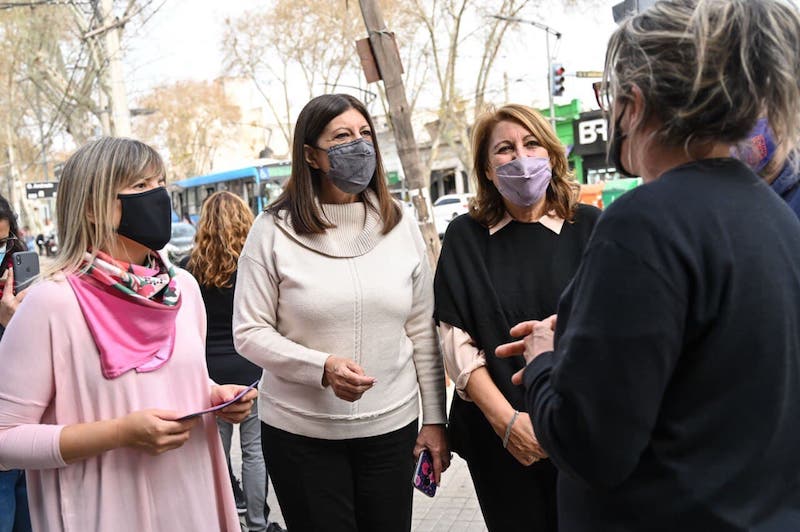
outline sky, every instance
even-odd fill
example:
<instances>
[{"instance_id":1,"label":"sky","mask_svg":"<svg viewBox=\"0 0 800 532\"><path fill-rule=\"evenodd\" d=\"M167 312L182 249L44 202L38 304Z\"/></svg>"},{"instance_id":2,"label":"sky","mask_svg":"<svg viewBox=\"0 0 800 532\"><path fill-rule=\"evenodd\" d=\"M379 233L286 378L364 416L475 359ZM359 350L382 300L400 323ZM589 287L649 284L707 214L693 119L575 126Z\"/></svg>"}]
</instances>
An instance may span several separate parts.
<instances>
[{"instance_id":1,"label":"sky","mask_svg":"<svg viewBox=\"0 0 800 532\"><path fill-rule=\"evenodd\" d=\"M134 100L153 86L183 79L213 79L221 74L222 56L220 46L225 18L233 17L264 4L266 0L166 0L163 6L143 27L126 35L124 41L126 45L125 72L130 100ZM610 6L619 0L589 0L590 9L565 11L549 1L545 9L531 9L521 12L520 17L547 24L563 34L560 42L551 44L557 58L567 69L564 98L557 99L557 103L566 103L573 98L581 98L587 111L592 106L591 80L582 80L569 76L578 70L602 70L607 39L615 28ZM510 81L509 100L546 107L548 91L545 80L548 69L544 51L545 37L543 32L524 24L522 29L505 41L489 84L499 94L503 85L503 73L507 74ZM473 48L460 51L466 64L481 51ZM472 75L467 68L462 76L468 77Z\"/></svg>"}]
</instances>

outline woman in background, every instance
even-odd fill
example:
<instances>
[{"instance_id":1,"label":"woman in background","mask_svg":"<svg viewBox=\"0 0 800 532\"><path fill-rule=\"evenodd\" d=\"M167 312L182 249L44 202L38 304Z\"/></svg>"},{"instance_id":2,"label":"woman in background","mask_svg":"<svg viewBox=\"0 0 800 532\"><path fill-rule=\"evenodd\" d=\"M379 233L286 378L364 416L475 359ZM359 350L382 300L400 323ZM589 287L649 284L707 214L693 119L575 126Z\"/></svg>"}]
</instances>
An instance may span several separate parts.
<instances>
[{"instance_id":1,"label":"woman in background","mask_svg":"<svg viewBox=\"0 0 800 532\"><path fill-rule=\"evenodd\" d=\"M190 255L181 262L181 266L188 270L198 282L205 306L207 317L206 358L210 377L215 381L248 386L261 377L261 368L239 355L235 350L232 333L232 323L234 292L238 259L254 218L247 204L239 197L227 191L220 191L209 196L203 204L195 237L195 245ZM267 503L267 474L261 449L260 427L257 405L254 404L249 416L239 424L242 459L242 478L246 507L245 519L249 532L280 532L280 525L268 522L269 510ZM216 419L229 467L233 424L221 419Z\"/></svg>"}]
</instances>

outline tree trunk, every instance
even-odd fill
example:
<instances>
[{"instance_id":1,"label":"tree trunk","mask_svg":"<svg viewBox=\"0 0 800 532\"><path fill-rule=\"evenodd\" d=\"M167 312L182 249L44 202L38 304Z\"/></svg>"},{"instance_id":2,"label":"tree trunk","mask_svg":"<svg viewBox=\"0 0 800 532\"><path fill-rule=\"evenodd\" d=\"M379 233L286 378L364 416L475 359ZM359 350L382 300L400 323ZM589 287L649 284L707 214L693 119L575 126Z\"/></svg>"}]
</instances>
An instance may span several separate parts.
<instances>
[{"instance_id":1,"label":"tree trunk","mask_svg":"<svg viewBox=\"0 0 800 532\"><path fill-rule=\"evenodd\" d=\"M359 0L362 14L369 36L376 62L383 81L389 106L389 115L406 181L415 206L421 231L428 249L428 257L432 268L435 268L441 247L440 241L433 220L429 191L429 177L423 170L411 123L410 112L398 58L393 40L385 26L382 13L376 0Z\"/></svg>"},{"instance_id":2,"label":"tree trunk","mask_svg":"<svg viewBox=\"0 0 800 532\"><path fill-rule=\"evenodd\" d=\"M119 137L131 137L131 124L127 98L127 94L123 75L121 53L119 38L120 29L115 26L106 30L103 39L108 64L106 70L107 85L109 89L110 110L112 119L113 135ZM113 0L100 0L100 27L111 24L113 16Z\"/></svg>"}]
</instances>

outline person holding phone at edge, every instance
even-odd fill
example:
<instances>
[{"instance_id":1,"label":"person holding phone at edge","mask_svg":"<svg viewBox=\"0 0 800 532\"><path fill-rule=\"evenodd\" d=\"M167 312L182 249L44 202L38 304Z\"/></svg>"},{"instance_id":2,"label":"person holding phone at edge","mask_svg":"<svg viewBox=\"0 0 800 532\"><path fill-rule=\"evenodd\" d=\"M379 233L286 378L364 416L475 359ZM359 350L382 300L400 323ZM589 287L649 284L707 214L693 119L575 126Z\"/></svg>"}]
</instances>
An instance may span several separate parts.
<instances>
[{"instance_id":1,"label":"person holding phone at edge","mask_svg":"<svg viewBox=\"0 0 800 532\"><path fill-rule=\"evenodd\" d=\"M457 218L448 225L434 281L435 314L445 355L445 366L458 391L450 409L449 432L454 450L466 459L486 524L491 532L556 531L556 471L535 439L521 390L510 382L511 375L524 366L524 359L498 359L493 352L496 346L510 341L509 328L520 321L545 318L555 312L559 296L577 269L600 211L595 207L578 204L578 186L569 170L564 147L539 112L522 105L511 104L482 113L473 127L472 142L477 193L468 213ZM527 508L523 514L508 509L520 506Z\"/></svg>"},{"instance_id":2,"label":"person holding phone at edge","mask_svg":"<svg viewBox=\"0 0 800 532\"><path fill-rule=\"evenodd\" d=\"M800 12L796 3L780 0L668 0L624 21L609 40L606 64L606 90L600 92L612 126L609 152L618 170L643 176L644 184L613 202L599 220L578 272L560 301L557 317L518 324L510 333L524 339L496 348L499 356L524 355L529 365L513 379L525 385L526 401L536 436L559 470L558 506L560 531L787 531L800 529L800 282L800 221L790 208L751 168L730 156L732 146L743 141L764 114L776 138L778 153L788 154L800 144Z\"/></svg>"},{"instance_id":3,"label":"person holding phone at edge","mask_svg":"<svg viewBox=\"0 0 800 532\"><path fill-rule=\"evenodd\" d=\"M234 340L238 352L264 369L259 394L263 454L289 531L336 531L373 530L407 532L411 527L412 479L416 458L424 447L431 451L437 480L450 461L443 427L446 422L444 372L433 322L432 278L419 228L389 195L372 119L362 103L349 95L329 94L312 99L299 114L294 134L291 176L282 195L254 223L239 260L234 307ZM419 396L422 408L422 429L418 428Z\"/></svg>"},{"instance_id":4,"label":"person holding phone at edge","mask_svg":"<svg viewBox=\"0 0 800 532\"><path fill-rule=\"evenodd\" d=\"M8 202L4 197L0 195L0 277L5 276L0 295L0 341L6 327L27 293L27 288L16 295L13 289L14 283L12 261L12 254L28 249L24 242L18 238L19 233L16 215ZM31 530L24 470L14 469L5 471L0 468L0 530L12 532L26 532ZM4 361L0 358L0 368Z\"/></svg>"},{"instance_id":5,"label":"person holding phone at edge","mask_svg":"<svg viewBox=\"0 0 800 532\"><path fill-rule=\"evenodd\" d=\"M2 286L2 296L0 296L0 338L17 308L27 294L27 290L23 290L19 294L15 294L13 289L6 289L14 286L12 259L14 253L28 250L27 246L18 236L18 225L16 216L7 200L0 194L0 277L6 276Z\"/></svg>"},{"instance_id":6,"label":"person holding phone at edge","mask_svg":"<svg viewBox=\"0 0 800 532\"><path fill-rule=\"evenodd\" d=\"M0 343L4 377L0 382L0 467L26 468L31 517L34 529L53 531L80 530L149 531L210 529L238 532L240 527L217 427L210 415L179 422L178 417L232 399L243 386L217 385L208 378L204 357L205 313L198 285L188 273L173 267L156 252L170 239L171 209L162 159L150 146L126 138L102 138L82 146L66 162L60 181L56 209L59 222L59 250L54 262L21 302ZM256 394L254 390L216 414L229 422L239 422L249 414Z\"/></svg>"},{"instance_id":7,"label":"person holding phone at edge","mask_svg":"<svg viewBox=\"0 0 800 532\"><path fill-rule=\"evenodd\" d=\"M206 310L208 325L206 341L206 357L209 374L214 381L249 385L261 377L261 369L237 353L233 345L232 324L234 290L238 258L254 219L252 211L244 200L229 191L218 191L209 196L203 203L195 237L195 244L190 254L180 262L180 266L190 272L198 282ZM239 424L239 430L242 458L242 482L246 502L245 523L249 532L282 532L282 527L268 521L270 510L267 501L268 478L261 449L260 426L255 401L250 415ZM230 450L234 425L218 417L217 421L230 474Z\"/></svg>"}]
</instances>

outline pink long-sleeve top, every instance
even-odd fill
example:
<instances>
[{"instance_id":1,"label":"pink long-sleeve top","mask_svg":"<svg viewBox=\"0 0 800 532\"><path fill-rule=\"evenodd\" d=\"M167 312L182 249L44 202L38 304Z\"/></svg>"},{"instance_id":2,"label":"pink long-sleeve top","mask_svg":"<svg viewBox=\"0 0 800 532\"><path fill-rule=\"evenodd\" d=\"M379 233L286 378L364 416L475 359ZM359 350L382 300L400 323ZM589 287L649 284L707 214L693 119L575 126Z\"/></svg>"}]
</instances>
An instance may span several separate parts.
<instances>
[{"instance_id":1,"label":"pink long-sleeve top","mask_svg":"<svg viewBox=\"0 0 800 532\"><path fill-rule=\"evenodd\" d=\"M182 271L177 274L183 300L176 319L177 332L173 356L162 368L148 373L128 372L110 381L101 374L99 355L73 291L63 278L34 285L11 321L0 344L0 469L26 468L29 500L34 530L76 532L98 531L143 532L216 530L238 532L240 528L228 476L227 467L213 415L206 415L192 430L190 438L182 447L155 457L131 448L116 449L92 458L66 465L60 453L60 434L63 426L120 417L135 411L152 408L191 413L210 406L210 385L204 358L205 313L198 286L192 277Z\"/></svg>"}]
</instances>

